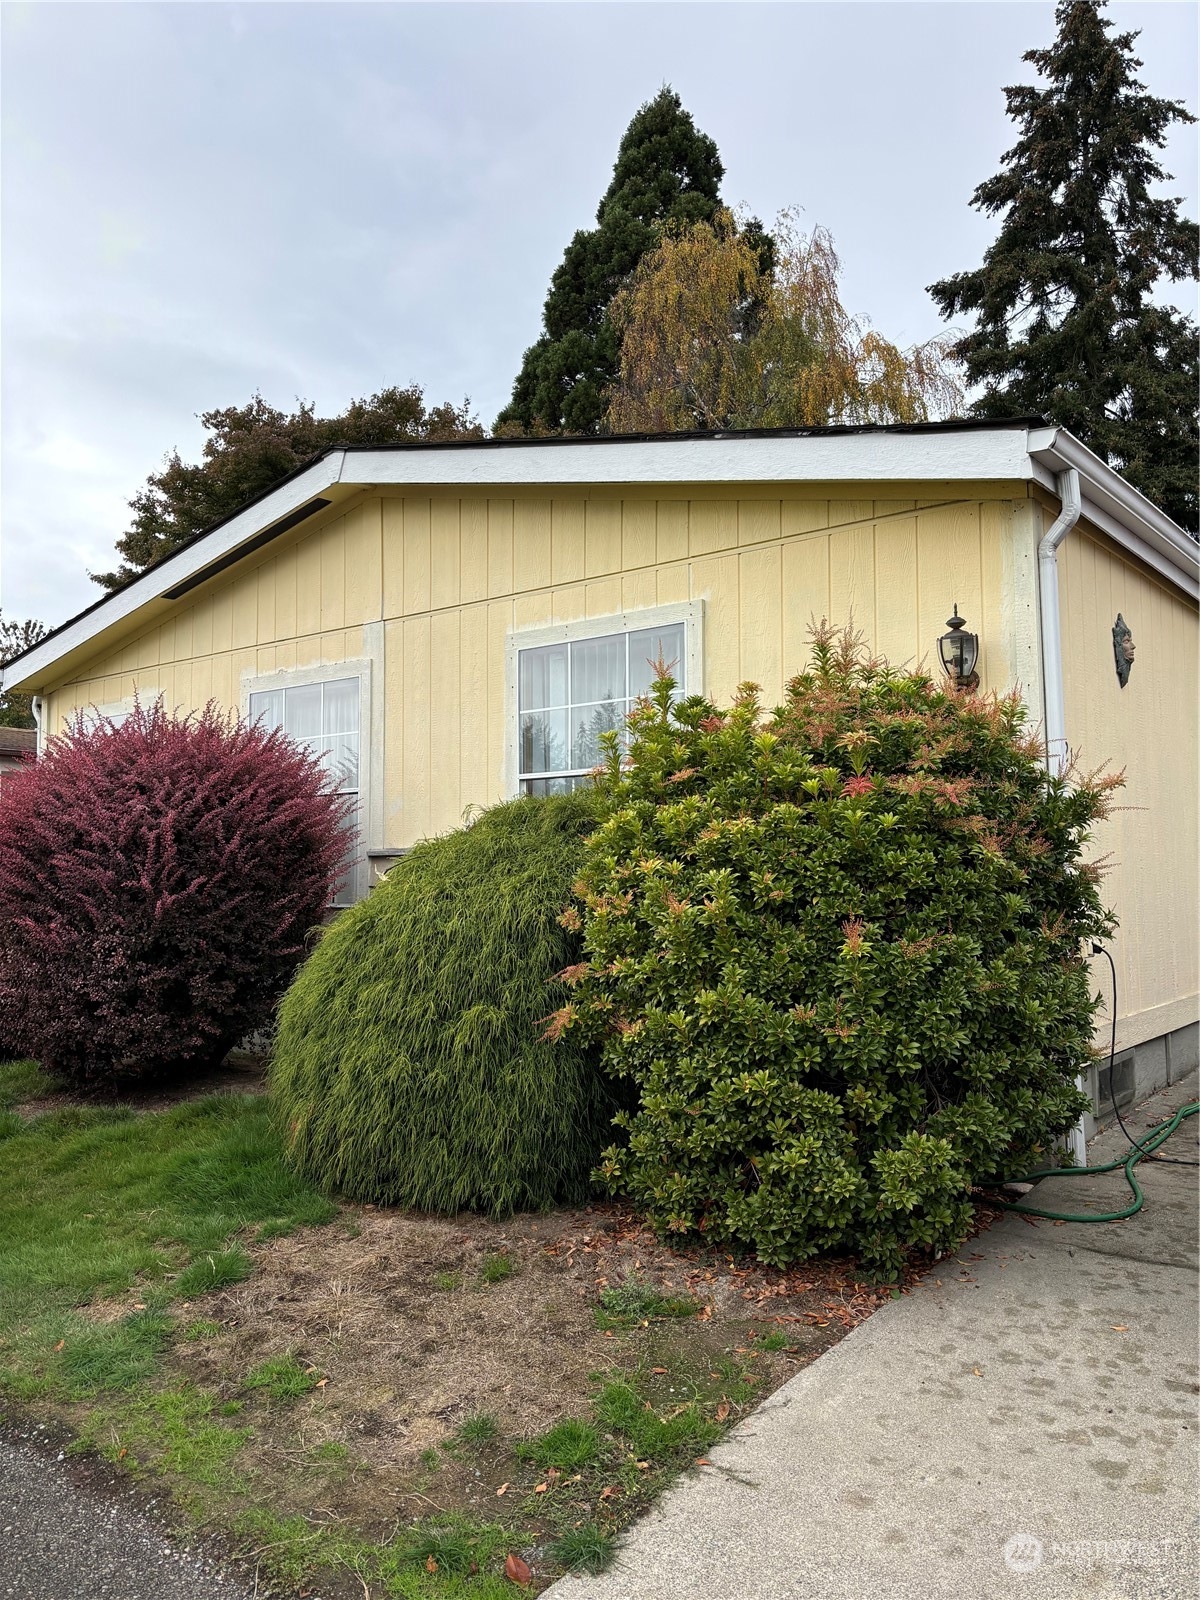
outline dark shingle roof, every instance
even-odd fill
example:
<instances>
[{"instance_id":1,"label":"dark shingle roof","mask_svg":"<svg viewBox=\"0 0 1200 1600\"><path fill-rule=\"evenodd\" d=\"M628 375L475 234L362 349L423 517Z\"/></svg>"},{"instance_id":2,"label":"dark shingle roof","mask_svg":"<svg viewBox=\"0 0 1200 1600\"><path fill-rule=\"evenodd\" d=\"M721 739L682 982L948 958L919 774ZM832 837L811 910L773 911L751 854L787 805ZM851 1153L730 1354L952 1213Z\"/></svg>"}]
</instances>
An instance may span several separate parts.
<instances>
[{"instance_id":1,"label":"dark shingle roof","mask_svg":"<svg viewBox=\"0 0 1200 1600\"><path fill-rule=\"evenodd\" d=\"M36 753L37 741L37 730L0 726L0 756Z\"/></svg>"}]
</instances>

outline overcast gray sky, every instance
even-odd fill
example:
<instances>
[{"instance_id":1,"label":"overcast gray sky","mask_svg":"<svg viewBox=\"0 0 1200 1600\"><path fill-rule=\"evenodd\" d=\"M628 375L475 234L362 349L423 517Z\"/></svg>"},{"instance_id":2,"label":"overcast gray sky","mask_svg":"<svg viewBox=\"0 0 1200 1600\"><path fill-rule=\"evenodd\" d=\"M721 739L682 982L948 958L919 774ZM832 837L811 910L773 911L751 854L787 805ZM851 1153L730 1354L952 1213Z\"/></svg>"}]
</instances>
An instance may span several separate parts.
<instances>
[{"instance_id":1,"label":"overcast gray sky","mask_svg":"<svg viewBox=\"0 0 1200 1600\"><path fill-rule=\"evenodd\" d=\"M430 400L468 396L487 425L506 400L524 348L535 338L549 277L574 229L590 225L628 118L667 80L722 152L725 197L768 219L787 204L832 230L844 263L843 300L902 344L928 337L941 326L923 287L948 272L976 266L994 231L966 202L1012 141L1001 86L1031 79L1020 53L1053 38L1053 5L1043 1L679 4L5 4L2 8L3 611L56 624L99 597L85 571L108 569L131 495L173 446L195 459L204 438L196 414L261 393L281 407L305 396L324 414L391 383L421 382ZM1147 87L1196 107L1197 10L1191 2L1113 4L1117 26L1140 28ZM1180 131L1165 162L1194 216L1197 190L1195 130Z\"/></svg>"}]
</instances>

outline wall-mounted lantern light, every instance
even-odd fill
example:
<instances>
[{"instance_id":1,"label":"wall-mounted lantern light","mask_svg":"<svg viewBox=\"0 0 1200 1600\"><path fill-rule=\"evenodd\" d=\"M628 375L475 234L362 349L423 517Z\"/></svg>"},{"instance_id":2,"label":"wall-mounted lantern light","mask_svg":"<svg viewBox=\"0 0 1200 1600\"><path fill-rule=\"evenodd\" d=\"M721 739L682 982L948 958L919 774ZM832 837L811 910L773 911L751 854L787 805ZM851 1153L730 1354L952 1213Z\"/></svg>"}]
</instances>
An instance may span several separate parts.
<instances>
[{"instance_id":1,"label":"wall-mounted lantern light","mask_svg":"<svg viewBox=\"0 0 1200 1600\"><path fill-rule=\"evenodd\" d=\"M971 690L979 686L979 677L976 669L979 642L978 635L965 630L965 621L959 614L955 603L954 614L946 623L950 631L938 639L939 654L945 671L958 687Z\"/></svg>"}]
</instances>

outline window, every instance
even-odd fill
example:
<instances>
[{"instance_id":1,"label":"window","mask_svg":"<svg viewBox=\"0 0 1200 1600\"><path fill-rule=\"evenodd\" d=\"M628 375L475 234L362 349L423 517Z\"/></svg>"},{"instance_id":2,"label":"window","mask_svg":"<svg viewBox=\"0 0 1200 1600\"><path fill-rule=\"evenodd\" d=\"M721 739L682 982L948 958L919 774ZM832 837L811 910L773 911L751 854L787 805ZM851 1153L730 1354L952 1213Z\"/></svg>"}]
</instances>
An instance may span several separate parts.
<instances>
[{"instance_id":1,"label":"window","mask_svg":"<svg viewBox=\"0 0 1200 1600\"><path fill-rule=\"evenodd\" d=\"M542 795L567 792L578 786L601 760L600 733L616 729L624 739L625 720L638 696L647 693L654 679L654 663L661 659L670 667L679 694L687 693L686 624L682 619L652 626L517 648L518 786L522 794Z\"/></svg>"},{"instance_id":2,"label":"window","mask_svg":"<svg viewBox=\"0 0 1200 1600\"><path fill-rule=\"evenodd\" d=\"M360 783L360 681L358 676L317 682L303 683L253 692L249 696L250 720L264 722L268 727L281 729L292 740L309 748L318 757L340 794L355 796L352 836L343 873L335 891L332 904L340 906L350 904L354 898Z\"/></svg>"}]
</instances>

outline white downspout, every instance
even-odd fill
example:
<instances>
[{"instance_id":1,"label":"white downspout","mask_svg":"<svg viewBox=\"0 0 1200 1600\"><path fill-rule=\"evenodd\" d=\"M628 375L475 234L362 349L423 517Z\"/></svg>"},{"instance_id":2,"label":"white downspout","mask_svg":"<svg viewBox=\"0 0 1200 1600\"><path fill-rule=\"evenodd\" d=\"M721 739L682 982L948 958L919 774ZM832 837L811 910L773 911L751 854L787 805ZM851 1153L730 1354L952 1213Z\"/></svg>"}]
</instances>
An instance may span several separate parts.
<instances>
[{"instance_id":1,"label":"white downspout","mask_svg":"<svg viewBox=\"0 0 1200 1600\"><path fill-rule=\"evenodd\" d=\"M37 732L36 755L40 758L44 751L47 734L45 723L45 703L43 697L35 694L31 699L31 709Z\"/></svg>"},{"instance_id":2,"label":"white downspout","mask_svg":"<svg viewBox=\"0 0 1200 1600\"><path fill-rule=\"evenodd\" d=\"M1057 556L1058 548L1079 519L1081 508L1080 481L1076 468L1067 468L1056 476L1061 505L1060 514L1038 543L1038 576L1044 698L1044 726L1047 768L1053 776L1062 776L1069 764L1069 749L1066 732ZM1070 1132L1069 1147L1076 1166L1087 1167L1087 1151L1082 1118ZM1078 1077L1076 1086L1085 1090L1084 1078Z\"/></svg>"},{"instance_id":3,"label":"white downspout","mask_svg":"<svg viewBox=\"0 0 1200 1600\"><path fill-rule=\"evenodd\" d=\"M1057 474L1057 484L1062 506L1059 516L1043 536L1038 547L1039 600L1044 694L1044 725L1048 767L1052 774L1061 776L1069 761L1065 722L1057 553L1059 547L1078 520L1081 509L1079 476L1076 469L1069 468Z\"/></svg>"}]
</instances>

